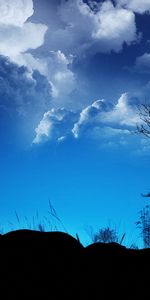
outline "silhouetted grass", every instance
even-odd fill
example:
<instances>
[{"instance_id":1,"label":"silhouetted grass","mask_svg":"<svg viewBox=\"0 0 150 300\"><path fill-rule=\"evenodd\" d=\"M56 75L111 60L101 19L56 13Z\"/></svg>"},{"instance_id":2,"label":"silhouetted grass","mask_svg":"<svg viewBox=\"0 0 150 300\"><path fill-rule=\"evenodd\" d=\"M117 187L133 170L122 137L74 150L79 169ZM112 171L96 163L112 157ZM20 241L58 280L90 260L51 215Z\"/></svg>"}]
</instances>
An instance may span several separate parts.
<instances>
[{"instance_id":1,"label":"silhouetted grass","mask_svg":"<svg viewBox=\"0 0 150 300\"><path fill-rule=\"evenodd\" d=\"M25 229L34 230L42 232L49 231L62 231L68 233L68 231L61 218L59 217L57 212L53 206L49 199L48 206L48 215L41 218L37 209L35 215L30 218L26 216L21 217L16 210L14 211L16 222L9 221L8 223L10 227L10 231L20 229ZM116 226L112 227L111 225L101 228L94 232L93 228L89 227L86 231L89 236L92 243L96 243L100 242L105 243L109 243L114 242L132 249L138 249L138 245L134 242L126 244L126 232L120 233ZM140 229L140 234L143 240L143 248L150 248L150 206L147 206L141 210L139 219L136 223L136 228ZM3 234L5 232L4 227L0 226L0 234ZM79 242L80 240L78 234L76 232L76 237Z\"/></svg>"},{"instance_id":2,"label":"silhouetted grass","mask_svg":"<svg viewBox=\"0 0 150 300\"><path fill-rule=\"evenodd\" d=\"M57 213L51 202L50 200L48 203L48 216L44 216L41 218L37 209L35 215L30 218L29 218L26 216L21 217L17 211L14 211L16 222L12 223L14 222L9 221L8 223L10 227L11 230L22 229L27 229L41 231L41 232L48 231L63 231L67 233L67 230L63 222Z\"/></svg>"}]
</instances>

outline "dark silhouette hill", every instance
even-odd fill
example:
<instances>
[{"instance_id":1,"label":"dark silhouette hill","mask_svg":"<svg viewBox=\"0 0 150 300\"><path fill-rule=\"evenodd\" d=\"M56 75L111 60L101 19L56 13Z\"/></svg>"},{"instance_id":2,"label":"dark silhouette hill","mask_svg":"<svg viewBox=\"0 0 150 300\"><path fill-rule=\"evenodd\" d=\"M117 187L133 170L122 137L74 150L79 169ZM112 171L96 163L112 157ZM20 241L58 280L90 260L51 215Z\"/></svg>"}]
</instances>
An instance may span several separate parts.
<instances>
[{"instance_id":1,"label":"dark silhouette hill","mask_svg":"<svg viewBox=\"0 0 150 300\"><path fill-rule=\"evenodd\" d=\"M136 250L129 249L116 243L105 244L101 243L96 243L85 247L77 240L68 234L61 232L41 232L29 230L17 230L0 236L0 256L1 260L0 267L0 283L1 299L61 299L129 299L149 299L150 293L150 279L149 275L150 265L150 249Z\"/></svg>"}]
</instances>

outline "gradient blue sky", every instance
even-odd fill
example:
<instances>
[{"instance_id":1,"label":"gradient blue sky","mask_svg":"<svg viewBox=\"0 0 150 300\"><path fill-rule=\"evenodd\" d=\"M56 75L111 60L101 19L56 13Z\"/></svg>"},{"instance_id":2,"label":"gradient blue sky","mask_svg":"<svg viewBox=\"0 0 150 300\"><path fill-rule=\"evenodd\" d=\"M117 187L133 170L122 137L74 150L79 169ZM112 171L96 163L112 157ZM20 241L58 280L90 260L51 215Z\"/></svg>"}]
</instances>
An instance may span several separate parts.
<instances>
[{"instance_id":1,"label":"gradient blue sky","mask_svg":"<svg viewBox=\"0 0 150 300\"><path fill-rule=\"evenodd\" d=\"M142 0L86 1L80 0L25 0L0 0L0 180L0 209L1 225L6 231L12 227L9 221L18 226L14 211L18 212L23 225L24 215L31 219L38 209L40 217L47 215L48 205L50 199L70 234L78 233L82 241L89 243L88 232L91 225L95 231L100 227L104 227L110 224L117 227L120 232L127 232L127 244L137 241L138 232L135 228L139 210L149 203L147 199L143 199L140 194L150 191L149 171L150 167L150 143L148 139L132 134L141 121L137 112L137 105L145 101L149 102L150 81L150 0Z\"/></svg>"}]
</instances>

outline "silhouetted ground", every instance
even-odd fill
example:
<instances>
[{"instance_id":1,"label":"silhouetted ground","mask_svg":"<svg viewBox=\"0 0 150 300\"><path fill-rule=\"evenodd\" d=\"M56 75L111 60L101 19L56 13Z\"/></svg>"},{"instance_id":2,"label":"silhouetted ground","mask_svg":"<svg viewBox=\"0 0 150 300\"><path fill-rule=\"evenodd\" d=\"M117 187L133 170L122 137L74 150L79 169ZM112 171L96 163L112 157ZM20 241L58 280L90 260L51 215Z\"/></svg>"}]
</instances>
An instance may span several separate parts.
<instances>
[{"instance_id":1,"label":"silhouetted ground","mask_svg":"<svg viewBox=\"0 0 150 300\"><path fill-rule=\"evenodd\" d=\"M100 243L92 244L87 247L83 247L76 239L66 233L58 232L42 232L27 230L18 230L0 236L0 255L1 259L0 270L0 283L1 299L53 299L51 300L60 299L103 299L126 299L130 300L135 299L150 299L150 249L136 250L127 249L115 243L106 244Z\"/></svg>"}]
</instances>

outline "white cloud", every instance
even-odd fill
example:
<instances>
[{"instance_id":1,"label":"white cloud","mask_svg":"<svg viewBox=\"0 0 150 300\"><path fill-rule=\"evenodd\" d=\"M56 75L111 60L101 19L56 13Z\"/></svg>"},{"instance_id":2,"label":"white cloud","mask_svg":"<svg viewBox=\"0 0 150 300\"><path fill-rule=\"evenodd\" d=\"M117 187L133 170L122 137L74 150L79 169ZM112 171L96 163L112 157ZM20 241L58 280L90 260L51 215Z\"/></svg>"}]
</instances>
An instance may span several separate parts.
<instances>
[{"instance_id":1,"label":"white cloud","mask_svg":"<svg viewBox=\"0 0 150 300\"><path fill-rule=\"evenodd\" d=\"M18 63L18 56L23 53L30 49L35 49L39 47L43 44L44 40L44 36L46 32L47 28L45 25L39 24L34 24L30 22L26 22L22 27L17 27L1 26L0 24L0 54L3 55L7 56L13 61L17 63Z\"/></svg>"},{"instance_id":2,"label":"white cloud","mask_svg":"<svg viewBox=\"0 0 150 300\"><path fill-rule=\"evenodd\" d=\"M10 133L12 128L15 128L15 132L20 132L20 136L19 141L23 139L25 143L32 141L34 134L34 130L37 125L41 119L45 111L49 109L51 105L51 87L49 83L46 78L40 74L37 70L30 73L27 68L23 67L19 67L4 57L0 56L0 119L0 123L3 122L2 126L4 124L8 124L8 133L7 131L10 140ZM12 141L14 137L12 134ZM17 133L14 134L17 136Z\"/></svg>"},{"instance_id":3,"label":"white cloud","mask_svg":"<svg viewBox=\"0 0 150 300\"><path fill-rule=\"evenodd\" d=\"M67 136L71 134L71 129L76 119L76 114L63 108L59 109L54 109L54 108L45 113L42 119L39 124L35 130L36 135L33 141L33 144L39 144L45 141L50 140L54 140L58 142L62 142L66 137Z\"/></svg>"},{"instance_id":4,"label":"white cloud","mask_svg":"<svg viewBox=\"0 0 150 300\"><path fill-rule=\"evenodd\" d=\"M52 94L54 101L54 107L60 107L66 105L66 107L71 107L70 95L77 87L77 83L76 76L71 67L72 63L74 57L69 54L71 53L79 56L87 51L96 52L107 52L113 50L117 52L121 50L125 41L128 45L137 38L136 33L136 28L134 14L130 11L126 9L114 7L111 1L106 1L101 5L97 3L96 8L92 8L81 0L71 0L59 2L56 13L58 21L53 23L53 25L49 24L49 29L46 25L37 23L29 22L28 18L32 16L34 12L33 4L33 0L11 0L0 0L0 5L1 9L0 14L0 54L7 56L14 62L21 66L25 66L32 72L36 69L47 78L52 88ZM38 48L43 45L43 50L47 48L47 55L39 58L35 51L31 55L30 50ZM44 44L46 37L46 47Z\"/></svg>"},{"instance_id":5,"label":"white cloud","mask_svg":"<svg viewBox=\"0 0 150 300\"><path fill-rule=\"evenodd\" d=\"M127 9L129 9L137 13L144 14L142 13L150 12L150 1L148 0L115 0L119 7L123 7Z\"/></svg>"},{"instance_id":6,"label":"white cloud","mask_svg":"<svg viewBox=\"0 0 150 300\"><path fill-rule=\"evenodd\" d=\"M108 2L104 2L98 14L97 12L97 17L95 20L96 27L92 34L94 38L101 42L101 45L103 52L113 50L117 52L121 50L124 42L126 42L129 46L136 38L136 32L135 17L133 13L131 11L120 8L119 9L113 6L111 2L107 1Z\"/></svg>"},{"instance_id":7,"label":"white cloud","mask_svg":"<svg viewBox=\"0 0 150 300\"><path fill-rule=\"evenodd\" d=\"M19 66L23 66L27 67L30 72L32 78L32 73L36 70L38 70L42 76L43 74L49 82L50 86L52 89L52 97L56 100L54 105L59 105L59 107L67 102L70 94L76 87L76 79L74 74L70 67L72 63L73 57L70 55L64 55L60 50L54 51L49 51L48 56L38 58L38 55L35 56L35 52L31 54L29 50L35 50L44 44L45 35L48 28L45 24L33 23L32 21L28 21L28 18L32 16L34 12L33 4L33 0L4 0L6 1L0 0L0 55L8 56L10 60L15 63Z\"/></svg>"},{"instance_id":8,"label":"white cloud","mask_svg":"<svg viewBox=\"0 0 150 300\"><path fill-rule=\"evenodd\" d=\"M123 129L111 127L106 125L107 126L102 126L102 124L99 124L99 127L98 125L94 127L89 129L87 132L87 136L93 140L97 141L101 141L101 147L113 147L119 145L120 145L124 146L128 144L129 140L131 135L129 130L127 129Z\"/></svg>"},{"instance_id":9,"label":"white cloud","mask_svg":"<svg viewBox=\"0 0 150 300\"><path fill-rule=\"evenodd\" d=\"M58 99L61 95L62 99L65 95L69 95L72 92L76 85L76 81L75 74L71 71L69 67L72 63L72 57L71 55L67 56L62 53L62 52L58 50L59 51L53 52L55 51L51 51L49 55L46 59L42 59L45 61L45 66L46 66L44 74L52 84L53 90L52 89L53 97Z\"/></svg>"},{"instance_id":10,"label":"white cloud","mask_svg":"<svg viewBox=\"0 0 150 300\"><path fill-rule=\"evenodd\" d=\"M73 128L72 131L73 134L75 138L78 138L81 132L82 128L86 127L85 126L91 122L97 121L96 120L96 119L100 112L106 110L106 105L103 99L101 100L97 100L95 101L90 105L85 108L81 111L80 116L78 122L75 123Z\"/></svg>"},{"instance_id":11,"label":"white cloud","mask_svg":"<svg viewBox=\"0 0 150 300\"><path fill-rule=\"evenodd\" d=\"M67 1L63 1L62 4L57 7L57 16L59 20L55 26L49 26L47 37L47 45L52 48L50 49L55 51L59 49L66 54L72 53L79 57L81 53L82 54L87 52L87 51L92 53L99 52L108 52L112 50L117 52L121 50L124 42L129 45L137 39L136 30L135 17L134 13L130 10L125 9L121 7L115 7L111 1L106 1L101 4L95 3L95 8L90 7L94 5L89 5L83 2L83 0L69 0Z\"/></svg>"},{"instance_id":12,"label":"white cloud","mask_svg":"<svg viewBox=\"0 0 150 300\"><path fill-rule=\"evenodd\" d=\"M121 95L121 96L118 100L118 101L113 110L103 114L102 118L103 122L110 123L114 123L118 124L122 126L132 126L132 127L136 126L136 124L140 122L139 116L135 107L132 103L129 103L130 99L127 93L125 93Z\"/></svg>"},{"instance_id":13,"label":"white cloud","mask_svg":"<svg viewBox=\"0 0 150 300\"><path fill-rule=\"evenodd\" d=\"M67 137L72 135L76 139L83 136L87 138L106 140L108 139L116 141L116 143L118 139L119 144L126 145L126 139L129 135L132 129L133 131L137 124L141 122L136 110L135 103L126 93L121 95L116 104L117 105L113 105L104 101L103 99L94 101L92 104L84 108L81 112L75 113L71 111L64 109L52 109L45 113L41 121L37 127L35 131L36 134L32 144L38 144L45 141L50 140L58 141L59 142L65 140Z\"/></svg>"},{"instance_id":14,"label":"white cloud","mask_svg":"<svg viewBox=\"0 0 150 300\"><path fill-rule=\"evenodd\" d=\"M119 136L126 135L130 134L130 131L127 129L114 128L112 127L106 126L104 127L103 127L101 131L103 132L103 136L107 136L108 139L108 137L110 138L115 136Z\"/></svg>"},{"instance_id":15,"label":"white cloud","mask_svg":"<svg viewBox=\"0 0 150 300\"><path fill-rule=\"evenodd\" d=\"M37 144L41 142L43 138L48 138L50 136L52 129L52 123L49 119L51 113L50 111L46 113L45 113L42 120L40 122L38 126L35 130L36 134L36 136L33 141L34 144Z\"/></svg>"},{"instance_id":16,"label":"white cloud","mask_svg":"<svg viewBox=\"0 0 150 300\"><path fill-rule=\"evenodd\" d=\"M31 0L0 0L0 26L3 25L7 26L8 25L17 26L22 27L27 20L27 19L33 15L33 1Z\"/></svg>"},{"instance_id":17,"label":"white cloud","mask_svg":"<svg viewBox=\"0 0 150 300\"><path fill-rule=\"evenodd\" d=\"M103 134L105 129L106 134L106 128L109 129L109 135L116 135L121 133L127 133L130 127L134 127L141 121L137 113L134 103L132 103L132 99L129 98L127 93L123 93L118 100L116 105L112 106L113 105L108 104L103 100L96 101L91 105L85 108L81 111L80 116L78 120L74 125L72 132L75 138L78 138L84 131L90 130L90 135L95 132L96 128L103 128ZM102 132L100 129L100 135ZM111 127L111 132L110 130Z\"/></svg>"},{"instance_id":18,"label":"white cloud","mask_svg":"<svg viewBox=\"0 0 150 300\"><path fill-rule=\"evenodd\" d=\"M43 24L28 22L28 18L33 15L33 0L27 0L26 1L20 0L0 0L0 54L9 57L11 61L16 63L20 66L24 66L28 68L32 72L37 69L42 75L46 76L52 88L52 94L53 98L58 98L58 102L62 101L60 105L63 105L63 100L66 101L66 97L75 89L76 83L75 74L71 71L70 66L72 63L72 55L65 56L61 51L50 51L47 57L39 58L30 53L31 49L36 49L43 45L44 43L45 34L47 30L47 26Z\"/></svg>"},{"instance_id":19,"label":"white cloud","mask_svg":"<svg viewBox=\"0 0 150 300\"><path fill-rule=\"evenodd\" d=\"M23 55L18 56L18 64L26 66L32 73L32 70L37 70L48 79L52 88L52 96L55 100L55 104L59 104L59 106L66 104L66 97L70 95L70 94L76 87L76 77L72 70L70 68L73 59L71 55L66 56L59 50L55 52L54 51L50 51L48 56L44 58L34 58L33 54L27 53Z\"/></svg>"},{"instance_id":20,"label":"white cloud","mask_svg":"<svg viewBox=\"0 0 150 300\"><path fill-rule=\"evenodd\" d=\"M33 6L33 1L31 0L0 0L0 54L9 57L13 61L17 63L18 61L18 55L22 54L31 49L35 49L41 46L44 42L44 37L47 30L47 26L43 24L34 23L30 22L26 22L30 16L34 13Z\"/></svg>"},{"instance_id":21,"label":"white cloud","mask_svg":"<svg viewBox=\"0 0 150 300\"><path fill-rule=\"evenodd\" d=\"M150 53L147 53L143 54L143 55L136 58L136 62L134 67L130 70L136 71L140 73L150 73Z\"/></svg>"}]
</instances>

